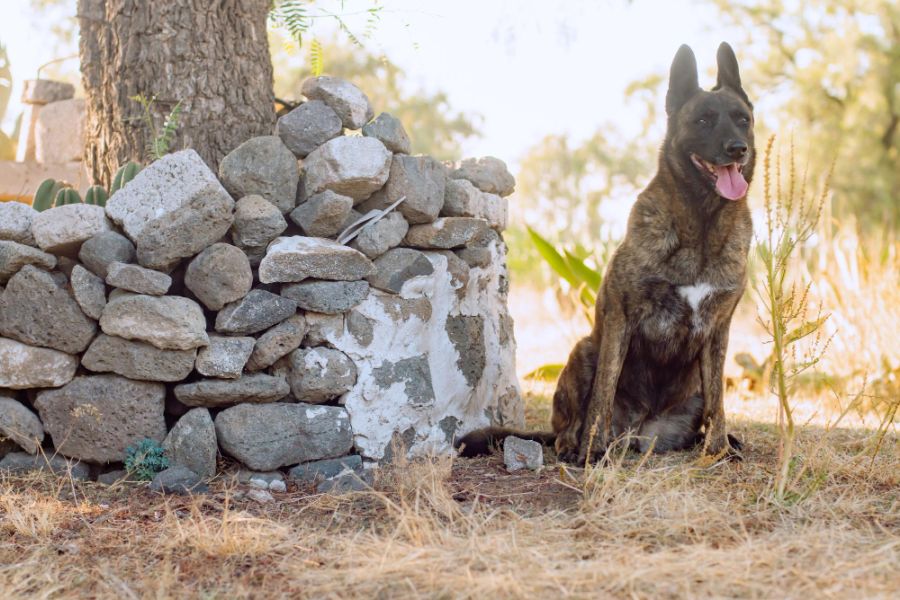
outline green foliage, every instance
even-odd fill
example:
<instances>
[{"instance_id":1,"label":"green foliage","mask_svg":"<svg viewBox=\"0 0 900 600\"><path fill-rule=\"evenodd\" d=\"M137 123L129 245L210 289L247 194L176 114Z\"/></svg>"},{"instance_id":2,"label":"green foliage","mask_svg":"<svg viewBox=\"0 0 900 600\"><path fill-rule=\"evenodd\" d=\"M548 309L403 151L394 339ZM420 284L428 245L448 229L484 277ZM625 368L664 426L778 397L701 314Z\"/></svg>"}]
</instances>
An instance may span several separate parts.
<instances>
[{"instance_id":1,"label":"green foliage","mask_svg":"<svg viewBox=\"0 0 900 600\"><path fill-rule=\"evenodd\" d=\"M169 460L165 455L164 450L156 441L149 439L144 439L135 446L129 446L126 450L126 457L124 463L125 468L130 475L139 480L149 481L158 473L169 467Z\"/></svg>"},{"instance_id":2,"label":"green foliage","mask_svg":"<svg viewBox=\"0 0 900 600\"><path fill-rule=\"evenodd\" d=\"M100 206L105 207L108 196L106 189L101 186L96 185L89 188L86 192L84 200L85 204Z\"/></svg>"},{"instance_id":3,"label":"green foliage","mask_svg":"<svg viewBox=\"0 0 900 600\"><path fill-rule=\"evenodd\" d=\"M111 196L134 178L141 171L141 166L134 162L129 162L119 168L115 174L109 194Z\"/></svg>"},{"instance_id":4,"label":"green foliage","mask_svg":"<svg viewBox=\"0 0 900 600\"><path fill-rule=\"evenodd\" d=\"M142 106L142 113L139 118L145 128L145 153L149 162L161 158L170 152L178 126L183 103L179 100L166 116L161 129L157 127L154 115L155 96L148 97L142 93L129 98Z\"/></svg>"},{"instance_id":5,"label":"green foliage","mask_svg":"<svg viewBox=\"0 0 900 600\"><path fill-rule=\"evenodd\" d=\"M319 22L329 21L335 23L339 29L353 45L363 49L364 44L349 25L347 19L353 13L343 13L343 1L341 5L341 12L334 12L329 9L323 8L314 0L280 0L275 2L269 14L270 23L277 29L285 29L292 40L298 47L302 47L305 39ZM318 39L313 37L310 48L310 70L315 77L321 75L324 68L324 55L322 46ZM368 38L373 34L380 20L383 7L376 3L364 11L365 21L363 37Z\"/></svg>"},{"instance_id":6,"label":"green foliage","mask_svg":"<svg viewBox=\"0 0 900 600\"><path fill-rule=\"evenodd\" d=\"M321 39L322 55L327 57L327 74L349 80L365 91L377 113L385 109L402 122L410 138L413 152L431 155L440 160L459 160L461 156L461 144L464 139L479 135L475 117L455 111L451 108L447 95L439 91L434 93L418 90L408 80L403 70L385 58L376 56L346 41ZM302 80L314 74L310 64L301 64L288 52L280 51L276 31L271 44L275 74L275 95L279 98L289 99L298 96Z\"/></svg>"},{"instance_id":7,"label":"green foliage","mask_svg":"<svg viewBox=\"0 0 900 600\"><path fill-rule=\"evenodd\" d=\"M59 190L55 198L54 207L59 207L71 204L80 204L82 200L78 191L71 187L64 187Z\"/></svg>"}]
</instances>

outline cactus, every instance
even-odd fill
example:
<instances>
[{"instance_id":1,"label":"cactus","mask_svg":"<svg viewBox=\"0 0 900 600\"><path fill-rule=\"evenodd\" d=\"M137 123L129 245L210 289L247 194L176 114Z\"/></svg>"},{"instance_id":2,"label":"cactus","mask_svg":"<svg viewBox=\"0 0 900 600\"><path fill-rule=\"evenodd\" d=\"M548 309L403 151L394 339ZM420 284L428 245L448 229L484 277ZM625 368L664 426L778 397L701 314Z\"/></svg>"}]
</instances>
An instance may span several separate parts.
<instances>
[{"instance_id":1,"label":"cactus","mask_svg":"<svg viewBox=\"0 0 900 600\"><path fill-rule=\"evenodd\" d=\"M40 212L53 207L58 192L66 186L64 182L57 181L53 179L46 179L40 185L34 195L32 205L34 209Z\"/></svg>"},{"instance_id":2,"label":"cactus","mask_svg":"<svg viewBox=\"0 0 900 600\"><path fill-rule=\"evenodd\" d=\"M118 169L114 177L109 195L112 195L135 177L140 171L142 167L138 164L133 162L129 162Z\"/></svg>"},{"instance_id":3,"label":"cactus","mask_svg":"<svg viewBox=\"0 0 900 600\"><path fill-rule=\"evenodd\" d=\"M95 185L89 188L86 193L84 199L84 203L103 207L106 205L107 197L107 192L103 187Z\"/></svg>"},{"instance_id":4,"label":"cactus","mask_svg":"<svg viewBox=\"0 0 900 600\"><path fill-rule=\"evenodd\" d=\"M78 191L70 187L66 187L58 191L54 206L58 207L70 204L80 204L82 201Z\"/></svg>"}]
</instances>

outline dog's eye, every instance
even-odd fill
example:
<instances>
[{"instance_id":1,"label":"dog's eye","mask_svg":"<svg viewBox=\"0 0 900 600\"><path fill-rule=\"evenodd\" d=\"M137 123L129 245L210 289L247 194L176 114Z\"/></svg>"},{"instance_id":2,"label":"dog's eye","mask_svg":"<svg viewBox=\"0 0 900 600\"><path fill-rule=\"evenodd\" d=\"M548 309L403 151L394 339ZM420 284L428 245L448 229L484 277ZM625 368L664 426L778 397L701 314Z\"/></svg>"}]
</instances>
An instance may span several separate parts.
<instances>
[{"instance_id":1,"label":"dog's eye","mask_svg":"<svg viewBox=\"0 0 900 600\"><path fill-rule=\"evenodd\" d=\"M739 125L744 126L745 126L749 125L750 121L749 117L743 116L742 116L737 119Z\"/></svg>"},{"instance_id":2,"label":"dog's eye","mask_svg":"<svg viewBox=\"0 0 900 600\"><path fill-rule=\"evenodd\" d=\"M705 118L706 117L702 117L698 119L697 119L696 123L699 125L707 125L710 123L709 119Z\"/></svg>"}]
</instances>

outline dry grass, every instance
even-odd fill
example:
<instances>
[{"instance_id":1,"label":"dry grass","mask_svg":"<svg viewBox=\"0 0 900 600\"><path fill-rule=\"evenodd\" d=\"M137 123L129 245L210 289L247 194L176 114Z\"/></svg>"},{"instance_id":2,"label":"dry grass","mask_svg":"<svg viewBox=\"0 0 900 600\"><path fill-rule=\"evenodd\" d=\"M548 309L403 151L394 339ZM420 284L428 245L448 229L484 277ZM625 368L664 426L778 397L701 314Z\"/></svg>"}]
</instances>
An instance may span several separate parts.
<instances>
[{"instance_id":1,"label":"dry grass","mask_svg":"<svg viewBox=\"0 0 900 600\"><path fill-rule=\"evenodd\" d=\"M734 427L747 445L745 462L699 469L694 453L644 457L615 452L610 466L585 473L551 464L540 473L507 474L498 457L467 461L444 458L396 465L379 473L375 491L335 498L293 486L268 506L235 498L236 490L223 483L214 484L212 494L197 498L160 497L136 483L109 487L39 476L0 479L0 584L4 598L344 597L635 597L658 598L707 597L897 597L900 593L900 449L893 433L872 460L870 430L836 430L823 446L820 428L801 428L797 449L807 467L803 490L782 505L769 501L775 466L776 431L772 425L744 422ZM530 414L545 414L546 397L531 397Z\"/></svg>"}]
</instances>

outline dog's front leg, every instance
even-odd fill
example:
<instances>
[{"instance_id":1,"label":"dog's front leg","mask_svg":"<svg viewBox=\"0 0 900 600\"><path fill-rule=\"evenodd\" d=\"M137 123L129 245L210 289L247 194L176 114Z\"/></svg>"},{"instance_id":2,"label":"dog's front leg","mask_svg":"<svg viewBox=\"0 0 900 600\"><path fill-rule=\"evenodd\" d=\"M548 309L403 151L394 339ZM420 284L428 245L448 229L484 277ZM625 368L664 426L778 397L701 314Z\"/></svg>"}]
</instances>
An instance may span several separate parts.
<instances>
[{"instance_id":1,"label":"dog's front leg","mask_svg":"<svg viewBox=\"0 0 900 600\"><path fill-rule=\"evenodd\" d=\"M703 455L718 458L724 457L741 459L738 450L730 445L725 423L723 379L724 362L728 341L730 318L718 325L701 350L700 365L703 402L703 420L706 429Z\"/></svg>"},{"instance_id":2,"label":"dog's front leg","mask_svg":"<svg viewBox=\"0 0 900 600\"><path fill-rule=\"evenodd\" d=\"M627 321L620 305L608 303L603 312L602 333L599 346L596 371L581 434L579 449L578 464L584 464L589 460L594 461L603 456L611 439L613 406L618 380L626 354L629 334L627 328Z\"/></svg>"}]
</instances>

